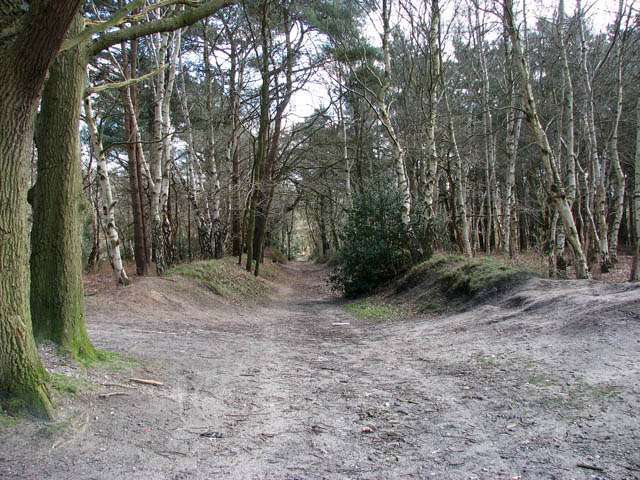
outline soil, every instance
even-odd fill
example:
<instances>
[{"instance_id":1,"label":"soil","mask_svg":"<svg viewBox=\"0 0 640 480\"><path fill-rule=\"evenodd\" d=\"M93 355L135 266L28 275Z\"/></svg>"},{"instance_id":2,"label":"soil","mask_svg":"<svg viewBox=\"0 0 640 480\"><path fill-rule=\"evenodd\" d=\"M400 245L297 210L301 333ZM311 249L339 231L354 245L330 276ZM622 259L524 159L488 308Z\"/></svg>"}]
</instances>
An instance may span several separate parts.
<instances>
[{"instance_id":1,"label":"soil","mask_svg":"<svg viewBox=\"0 0 640 480\"><path fill-rule=\"evenodd\" d=\"M388 479L392 478L451 479L640 479L640 287L629 284L605 284L593 281L530 280L509 295L455 315L374 321L355 317L344 309L345 302L333 296L324 285L325 269L298 261L283 268L282 282L272 284L273 296L253 305L234 305L182 278L147 278L127 288L87 296L88 333L97 348L139 357L139 362L92 367L87 373L57 357L51 348L41 348L48 370L86 378L91 382L75 395L59 395L59 417L54 423L25 418L16 425L0 425L0 479ZM131 377L161 381L162 386L133 383Z\"/></svg>"}]
</instances>

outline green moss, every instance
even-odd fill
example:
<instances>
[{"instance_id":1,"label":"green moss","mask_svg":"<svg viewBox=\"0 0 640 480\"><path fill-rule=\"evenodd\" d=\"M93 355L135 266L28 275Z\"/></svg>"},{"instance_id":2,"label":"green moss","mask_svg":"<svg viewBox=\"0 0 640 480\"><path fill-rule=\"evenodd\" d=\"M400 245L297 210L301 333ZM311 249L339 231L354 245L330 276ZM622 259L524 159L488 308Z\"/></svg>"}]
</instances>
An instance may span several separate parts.
<instances>
[{"instance_id":1,"label":"green moss","mask_svg":"<svg viewBox=\"0 0 640 480\"><path fill-rule=\"evenodd\" d=\"M361 318L365 318L379 321L392 319L399 316L398 310L394 307L382 305L377 305L368 300L360 300L362 301L355 302L345 306L345 309L350 312Z\"/></svg>"},{"instance_id":2,"label":"green moss","mask_svg":"<svg viewBox=\"0 0 640 480\"><path fill-rule=\"evenodd\" d=\"M254 299L266 296L270 289L263 279L255 276L237 264L237 257L226 257L219 260L212 260L189 263L177 266L166 273L167 276L182 275L192 279L219 295L233 300ZM260 268L261 276L274 279L277 275L277 268L271 261L263 263Z\"/></svg>"},{"instance_id":3,"label":"green moss","mask_svg":"<svg viewBox=\"0 0 640 480\"><path fill-rule=\"evenodd\" d=\"M411 269L398 283L395 291L399 293L413 289L418 289L413 301L418 304L421 311L440 312L455 309L471 299L480 296L490 296L506 291L522 281L537 275L535 272L519 269L490 258L478 258L470 259L456 255L437 255L426 261L419 264Z\"/></svg>"}]
</instances>

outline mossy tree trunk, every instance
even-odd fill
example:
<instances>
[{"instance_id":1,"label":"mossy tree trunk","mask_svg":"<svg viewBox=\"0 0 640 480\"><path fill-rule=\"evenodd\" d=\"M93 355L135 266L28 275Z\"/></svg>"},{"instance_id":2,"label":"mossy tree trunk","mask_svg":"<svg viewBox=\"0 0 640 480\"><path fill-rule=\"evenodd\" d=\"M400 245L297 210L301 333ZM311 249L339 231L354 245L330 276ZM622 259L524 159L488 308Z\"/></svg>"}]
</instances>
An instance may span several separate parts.
<instances>
[{"instance_id":1,"label":"mossy tree trunk","mask_svg":"<svg viewBox=\"0 0 640 480\"><path fill-rule=\"evenodd\" d=\"M94 56L113 45L146 35L173 30L190 25L232 3L230 0L212 0L174 16L102 33L83 28L83 18L79 14L72 23L70 39L64 43L50 70L43 94L41 110L36 127L36 143L38 150L38 179L31 192L31 199L34 209L33 217L31 270L32 274L31 301L36 336L51 339L73 356L90 357L96 355L85 330L82 277L81 232L82 215L87 209L82 189L82 174L80 156L79 123L86 65ZM35 96L27 106L34 108L40 86ZM30 154L30 145L25 143L21 146ZM115 20L126 8L114 15L111 20ZM46 13L42 17L46 25L49 21ZM56 2L49 2L56 5L53 14L60 9ZM10 139L12 135L6 134L1 138ZM51 56L60 49L57 45ZM159 232L164 233L160 223Z\"/></svg>"},{"instance_id":2,"label":"mossy tree trunk","mask_svg":"<svg viewBox=\"0 0 640 480\"><path fill-rule=\"evenodd\" d=\"M23 3L16 1L4 1L0 6L0 24L6 29L12 30L12 34L0 37L0 167L0 278L0 391L18 397L38 413L53 418L53 406L45 384L46 374L36 350L33 338L29 300L28 233L26 191L32 148L33 123L37 104L48 69L80 4L79 0L33 1L28 10L23 9Z\"/></svg>"},{"instance_id":3,"label":"mossy tree trunk","mask_svg":"<svg viewBox=\"0 0 640 480\"><path fill-rule=\"evenodd\" d=\"M85 59L80 48L76 47L59 54L53 63L43 92L41 108L36 124L37 167L38 175L36 183L29 195L33 208L33 226L31 236L31 305L35 338L50 339L73 357L95 357L95 351L88 338L85 327L84 316L82 265L82 233L83 217L88 214L88 205L83 193L79 138L78 134L81 102L85 83ZM79 14L74 20L70 29L72 35L82 30L82 18Z\"/></svg>"}]
</instances>

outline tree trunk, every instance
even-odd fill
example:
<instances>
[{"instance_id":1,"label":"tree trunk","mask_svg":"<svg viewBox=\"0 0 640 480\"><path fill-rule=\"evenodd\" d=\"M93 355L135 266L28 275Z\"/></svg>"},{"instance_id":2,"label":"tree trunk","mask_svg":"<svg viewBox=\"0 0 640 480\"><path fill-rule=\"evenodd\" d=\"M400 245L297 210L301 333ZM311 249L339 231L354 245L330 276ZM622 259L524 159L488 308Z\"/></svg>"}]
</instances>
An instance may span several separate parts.
<instances>
[{"instance_id":1,"label":"tree trunk","mask_svg":"<svg viewBox=\"0 0 640 480\"><path fill-rule=\"evenodd\" d=\"M564 225L568 239L573 248L576 259L576 278L590 278L587 262L578 235L573 217L560 176L554 155L538 115L530 79L528 63L523 53L518 31L515 27L511 0L504 0L504 15L505 25L510 35L514 50L514 57L518 66L527 119L540 150L544 167L550 184L550 191Z\"/></svg>"},{"instance_id":2,"label":"tree trunk","mask_svg":"<svg viewBox=\"0 0 640 480\"><path fill-rule=\"evenodd\" d=\"M574 95L573 82L569 65L568 56L565 39L564 22L564 0L560 0L558 8L558 32L560 47L560 51L563 64L564 91L566 115L566 131L565 142L567 154L566 171L566 189L567 201L571 209L575 201L577 189L576 182L576 162L574 126ZM564 224L559 224L556 242L556 261L557 271L562 277L566 277L566 272L567 262L565 258L565 254L566 236L564 230ZM561 124L560 133L562 128Z\"/></svg>"},{"instance_id":3,"label":"tree trunk","mask_svg":"<svg viewBox=\"0 0 640 480\"><path fill-rule=\"evenodd\" d=\"M608 143L609 152L616 179L616 184L613 219L611 223L611 232L609 238L609 251L612 263L618 263L617 251L619 231L621 226L624 209L624 196L626 184L624 173L621 166L618 149L618 133L620 121L622 115L623 99L623 64L624 44L622 40L619 40L617 51L616 78L616 101L614 122Z\"/></svg>"},{"instance_id":4,"label":"tree trunk","mask_svg":"<svg viewBox=\"0 0 640 480\"><path fill-rule=\"evenodd\" d=\"M603 273L608 272L611 266L611 262L609 250L608 231L606 214L607 212L606 171L599 155L596 129L595 104L591 78L587 65L587 50L584 29L585 18L579 18L579 24L580 38L582 54L581 62L582 72L584 78L586 98L585 99L584 120L587 132L587 143L591 165L590 173L592 174L595 187L595 216L597 229L598 245L600 257L600 268ZM578 10L580 13L580 3L578 2Z\"/></svg>"},{"instance_id":5,"label":"tree trunk","mask_svg":"<svg viewBox=\"0 0 640 480\"><path fill-rule=\"evenodd\" d=\"M458 218L459 232L462 247L462 251L468 258L473 256L470 241L465 197L464 174L462 160L456 140L454 124L447 92L445 91L444 96L447 110L450 139L454 155L452 176L455 183L455 210ZM485 242L490 242L488 235L485 235Z\"/></svg>"},{"instance_id":6,"label":"tree trunk","mask_svg":"<svg viewBox=\"0 0 640 480\"><path fill-rule=\"evenodd\" d=\"M634 251L633 262L630 280L635 282L640 281L640 97L637 98L636 105L636 137L634 163L634 189L633 196L634 200L633 204L634 242Z\"/></svg>"},{"instance_id":7,"label":"tree trunk","mask_svg":"<svg viewBox=\"0 0 640 480\"><path fill-rule=\"evenodd\" d=\"M206 21L205 23L205 33L203 53L203 57L205 68L205 76L207 84L207 96L206 100L207 108L207 113L209 117L206 139L205 160L205 168L207 172L209 180L208 197L208 202L211 208L211 213L212 236L214 247L214 257L218 259L222 258L224 254L223 233L222 235L220 208L220 194L221 190L215 153L215 131L214 127L213 82L209 57L209 40L206 34Z\"/></svg>"},{"instance_id":8,"label":"tree trunk","mask_svg":"<svg viewBox=\"0 0 640 480\"><path fill-rule=\"evenodd\" d=\"M32 150L33 122L40 93L49 67L80 4L78 0L35 2L26 13L19 2L4 2L0 8L0 23L5 28L13 28L12 35L0 38L0 153L0 216L0 263L2 270L0 277L0 390L21 399L30 408L40 414L53 418L53 406L45 382L47 376L37 352L33 338L29 303L28 236L27 206L25 196Z\"/></svg>"},{"instance_id":9,"label":"tree trunk","mask_svg":"<svg viewBox=\"0 0 640 480\"><path fill-rule=\"evenodd\" d=\"M440 12L438 0L433 0L431 6L431 21L428 39L430 54L431 78L429 89L429 110L426 129L427 139L427 159L422 164L421 178L424 204L422 213L424 246L422 245L426 257L431 256L435 246L436 235L434 222L435 218L434 200L436 188L438 166L435 129L436 131L437 108L440 101L443 82L441 63L440 40Z\"/></svg>"},{"instance_id":10,"label":"tree trunk","mask_svg":"<svg viewBox=\"0 0 640 480\"><path fill-rule=\"evenodd\" d=\"M388 107L386 96L391 84L390 34L390 4L391 0L382 0L383 9L382 13L383 19L383 25L382 42L384 65L384 75L381 86L376 99L376 104L378 112L378 116L383 126L391 145L393 154L393 166L396 177L397 186L402 200L402 221L406 228L407 232L411 233L411 223L410 219L411 207L411 196L405 162L405 152L395 131L388 111Z\"/></svg>"},{"instance_id":11,"label":"tree trunk","mask_svg":"<svg viewBox=\"0 0 640 480\"><path fill-rule=\"evenodd\" d=\"M96 164L98 181L100 185L102 202L102 213L104 216L106 224L106 235L108 252L116 283L120 285L128 285L130 282L123 265L120 250L120 242L115 220L115 209L116 203L113 198L103 146L96 125L93 114L90 97L86 97L84 101L85 121L89 131L93 154L97 160Z\"/></svg>"},{"instance_id":12,"label":"tree trunk","mask_svg":"<svg viewBox=\"0 0 640 480\"><path fill-rule=\"evenodd\" d=\"M140 136L137 130L137 114L136 110L137 98L136 85L128 85L123 88L123 97L125 136L127 144L129 183L130 187L134 233L134 246L136 266L136 272L138 276L148 276L148 267L150 260L148 253L148 240L144 210L142 182L142 168L138 153L142 146L137 142ZM126 42L122 43L124 77L125 81L135 77L137 69L137 40L132 40L130 58L127 57Z\"/></svg>"},{"instance_id":13,"label":"tree trunk","mask_svg":"<svg viewBox=\"0 0 640 480\"><path fill-rule=\"evenodd\" d=\"M33 212L33 226L31 234L31 309L34 321L33 325L36 337L48 339L58 344L65 352L73 357L94 358L96 353L86 333L84 317L84 302L82 260L82 232L83 218L88 212L88 203L83 193L79 137L80 107L85 84L85 59L80 48L76 47L59 54L50 69L43 93L40 112L38 117L35 136L38 153L38 179L31 193ZM70 32L75 34L82 30L83 20L79 14L74 20Z\"/></svg>"}]
</instances>

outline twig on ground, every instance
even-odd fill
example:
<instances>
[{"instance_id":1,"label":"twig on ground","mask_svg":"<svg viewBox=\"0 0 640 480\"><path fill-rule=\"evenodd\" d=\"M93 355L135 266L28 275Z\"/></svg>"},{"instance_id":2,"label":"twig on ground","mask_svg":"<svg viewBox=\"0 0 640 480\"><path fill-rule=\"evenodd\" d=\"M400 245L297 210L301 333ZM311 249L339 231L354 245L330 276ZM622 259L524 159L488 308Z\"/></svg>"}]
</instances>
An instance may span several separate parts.
<instances>
[{"instance_id":1,"label":"twig on ground","mask_svg":"<svg viewBox=\"0 0 640 480\"><path fill-rule=\"evenodd\" d=\"M582 463L578 463L576 466L580 468L602 472L604 471L604 469L595 465L586 464Z\"/></svg>"},{"instance_id":2,"label":"twig on ground","mask_svg":"<svg viewBox=\"0 0 640 480\"><path fill-rule=\"evenodd\" d=\"M131 378L130 377L130 381L142 384L146 384L156 386L163 386L164 384L165 383L159 381L147 379Z\"/></svg>"},{"instance_id":3,"label":"twig on ground","mask_svg":"<svg viewBox=\"0 0 640 480\"><path fill-rule=\"evenodd\" d=\"M111 392L107 393L104 393L99 395L99 398L108 398L114 396L118 396L129 395L129 393L127 392Z\"/></svg>"}]
</instances>

